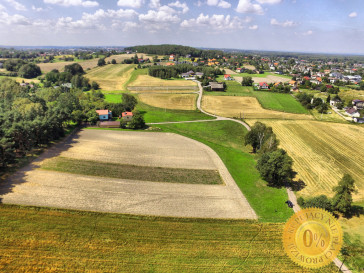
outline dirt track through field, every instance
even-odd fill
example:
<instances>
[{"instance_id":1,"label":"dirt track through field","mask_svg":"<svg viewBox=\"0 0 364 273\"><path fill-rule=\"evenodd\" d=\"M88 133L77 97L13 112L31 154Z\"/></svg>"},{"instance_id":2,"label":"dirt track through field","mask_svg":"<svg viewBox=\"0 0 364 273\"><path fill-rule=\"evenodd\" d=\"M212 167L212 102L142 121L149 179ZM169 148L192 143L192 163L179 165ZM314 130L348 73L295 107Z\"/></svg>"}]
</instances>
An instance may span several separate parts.
<instances>
[{"instance_id":1,"label":"dirt track through field","mask_svg":"<svg viewBox=\"0 0 364 273\"><path fill-rule=\"evenodd\" d=\"M3 203L54 207L95 211L151 215L183 217L214 218L256 219L257 216L235 183L222 161L214 151L202 143L179 135L167 133L107 131L101 130L82 130L73 138L50 149L35 161L12 176L0 190L0 197ZM135 181L131 180L96 177L42 170L39 167L45 159L60 155L75 158L146 166L198 169L211 169L218 170L225 183L224 185L201 185Z\"/></svg>"}]
</instances>

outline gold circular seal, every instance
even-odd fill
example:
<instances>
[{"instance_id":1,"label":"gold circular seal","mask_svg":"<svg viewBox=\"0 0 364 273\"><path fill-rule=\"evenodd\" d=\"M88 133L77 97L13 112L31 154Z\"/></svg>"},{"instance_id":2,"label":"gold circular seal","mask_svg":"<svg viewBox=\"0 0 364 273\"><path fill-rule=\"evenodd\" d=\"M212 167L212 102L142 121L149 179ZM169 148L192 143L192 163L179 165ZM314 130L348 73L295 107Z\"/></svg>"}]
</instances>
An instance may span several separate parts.
<instances>
[{"instance_id":1,"label":"gold circular seal","mask_svg":"<svg viewBox=\"0 0 364 273\"><path fill-rule=\"evenodd\" d=\"M318 208L306 208L293 215L284 226L283 237L283 245L286 252L291 259L296 263L301 266L309 268L319 268L327 265L335 259L341 248L343 240L342 231L341 227L333 215L328 211Z\"/></svg>"}]
</instances>

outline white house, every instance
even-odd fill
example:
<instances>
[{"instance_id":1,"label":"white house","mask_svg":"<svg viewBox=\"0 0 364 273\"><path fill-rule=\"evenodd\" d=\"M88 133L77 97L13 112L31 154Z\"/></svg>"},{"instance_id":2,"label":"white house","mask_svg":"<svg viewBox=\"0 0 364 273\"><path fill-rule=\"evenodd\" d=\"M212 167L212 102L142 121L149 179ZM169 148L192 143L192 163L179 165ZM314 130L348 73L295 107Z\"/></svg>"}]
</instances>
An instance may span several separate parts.
<instances>
[{"instance_id":1,"label":"white house","mask_svg":"<svg viewBox=\"0 0 364 273\"><path fill-rule=\"evenodd\" d=\"M354 117L358 118L360 117L360 113L354 108L350 108L346 109L346 114L354 118L356 118Z\"/></svg>"}]
</instances>

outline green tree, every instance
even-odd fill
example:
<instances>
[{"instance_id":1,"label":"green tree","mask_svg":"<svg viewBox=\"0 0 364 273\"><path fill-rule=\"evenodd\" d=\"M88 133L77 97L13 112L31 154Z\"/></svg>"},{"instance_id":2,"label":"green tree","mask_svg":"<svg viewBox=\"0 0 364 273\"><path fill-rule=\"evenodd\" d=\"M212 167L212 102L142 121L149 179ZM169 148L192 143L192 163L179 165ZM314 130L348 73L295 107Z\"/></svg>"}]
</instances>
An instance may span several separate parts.
<instances>
[{"instance_id":1,"label":"green tree","mask_svg":"<svg viewBox=\"0 0 364 273\"><path fill-rule=\"evenodd\" d=\"M252 77L243 77L242 84L242 86L252 86L253 84L253 82Z\"/></svg>"},{"instance_id":2,"label":"green tree","mask_svg":"<svg viewBox=\"0 0 364 273\"><path fill-rule=\"evenodd\" d=\"M138 102L137 103L137 99L133 96L129 94L123 93L122 96L122 103L124 107L125 111L129 111L129 112L133 111Z\"/></svg>"},{"instance_id":3,"label":"green tree","mask_svg":"<svg viewBox=\"0 0 364 273\"><path fill-rule=\"evenodd\" d=\"M35 64L31 63L27 64L26 64L20 67L18 74L20 77L27 78L27 79L34 78L40 75L41 75L41 71L40 67Z\"/></svg>"},{"instance_id":4,"label":"green tree","mask_svg":"<svg viewBox=\"0 0 364 273\"><path fill-rule=\"evenodd\" d=\"M348 174L344 174L343 178L339 181L338 186L334 187L333 190L335 194L332 200L332 203L334 210L346 214L350 213L353 200L352 195L352 194L357 192L356 190L355 183L354 179Z\"/></svg>"},{"instance_id":5,"label":"green tree","mask_svg":"<svg viewBox=\"0 0 364 273\"><path fill-rule=\"evenodd\" d=\"M251 145L253 149L253 153L255 153L260 150L264 145L266 147L265 148L263 152L275 150L278 145L278 141L271 127L268 127L264 124L260 122L256 122L252 127L250 131L245 135L245 145Z\"/></svg>"},{"instance_id":6,"label":"green tree","mask_svg":"<svg viewBox=\"0 0 364 273\"><path fill-rule=\"evenodd\" d=\"M281 149L268 153L264 153L260 158L257 163L256 167L260 173L263 179L267 181L270 184L274 186L282 186L284 183L289 182L294 178L295 174L292 168L293 162L292 158L287 154L285 150Z\"/></svg>"},{"instance_id":7,"label":"green tree","mask_svg":"<svg viewBox=\"0 0 364 273\"><path fill-rule=\"evenodd\" d=\"M94 90L98 90L99 88L99 84L97 82L93 81L91 84L91 88Z\"/></svg>"},{"instance_id":8,"label":"green tree","mask_svg":"<svg viewBox=\"0 0 364 273\"><path fill-rule=\"evenodd\" d=\"M145 122L143 116L139 111L135 111L134 113L133 111L133 117L131 121L130 121L128 126L129 126L130 129L143 129L145 126Z\"/></svg>"},{"instance_id":9,"label":"green tree","mask_svg":"<svg viewBox=\"0 0 364 273\"><path fill-rule=\"evenodd\" d=\"M112 59L111 64L116 64L117 63L115 59Z\"/></svg>"},{"instance_id":10,"label":"green tree","mask_svg":"<svg viewBox=\"0 0 364 273\"><path fill-rule=\"evenodd\" d=\"M85 74L85 73L81 65L77 63L73 63L75 64L66 65L64 69L64 72L69 73L74 76L75 75L81 75Z\"/></svg>"},{"instance_id":11,"label":"green tree","mask_svg":"<svg viewBox=\"0 0 364 273\"><path fill-rule=\"evenodd\" d=\"M98 61L98 66L102 66L106 65L105 58L100 58Z\"/></svg>"},{"instance_id":12,"label":"green tree","mask_svg":"<svg viewBox=\"0 0 364 273\"><path fill-rule=\"evenodd\" d=\"M301 197L297 199L297 201L300 206L304 208L312 207L316 207L324 209L328 211L332 211L332 204L330 199L325 195L319 195L305 200Z\"/></svg>"}]
</instances>

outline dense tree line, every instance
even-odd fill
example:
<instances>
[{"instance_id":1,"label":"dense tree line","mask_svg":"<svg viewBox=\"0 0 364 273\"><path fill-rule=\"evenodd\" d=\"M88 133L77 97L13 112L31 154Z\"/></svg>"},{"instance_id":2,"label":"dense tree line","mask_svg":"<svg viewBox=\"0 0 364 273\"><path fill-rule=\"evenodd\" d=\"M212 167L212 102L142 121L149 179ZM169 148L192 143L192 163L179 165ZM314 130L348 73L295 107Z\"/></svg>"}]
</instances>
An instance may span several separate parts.
<instances>
[{"instance_id":1,"label":"dense tree line","mask_svg":"<svg viewBox=\"0 0 364 273\"><path fill-rule=\"evenodd\" d=\"M10 72L17 73L13 76L18 76L29 79L34 78L41 75L41 71L40 67L33 63L28 63L25 61L21 59L9 59L5 61L3 65L6 70Z\"/></svg>"},{"instance_id":2,"label":"dense tree line","mask_svg":"<svg viewBox=\"0 0 364 273\"><path fill-rule=\"evenodd\" d=\"M296 97L303 106L307 109L318 109L316 110L320 113L326 113L329 108L327 102L324 101L320 98L314 98L314 96L306 93L298 93L296 96Z\"/></svg>"},{"instance_id":3,"label":"dense tree line","mask_svg":"<svg viewBox=\"0 0 364 273\"><path fill-rule=\"evenodd\" d=\"M98 95L96 91L87 94L78 89L66 90L59 88L46 88L37 90L35 93L29 93L28 89L20 87L21 86L10 78L0 79L0 168L6 167L7 165L15 162L17 158L23 156L31 149L48 143L63 136L65 132L65 126L71 121L78 123L82 121L97 122L98 116L94 109L104 109L105 105L100 93Z\"/></svg>"}]
</instances>

